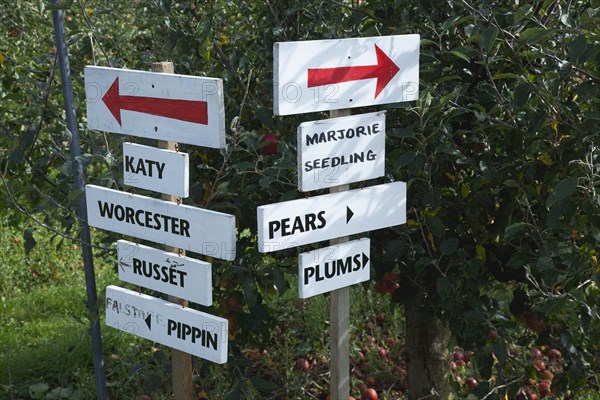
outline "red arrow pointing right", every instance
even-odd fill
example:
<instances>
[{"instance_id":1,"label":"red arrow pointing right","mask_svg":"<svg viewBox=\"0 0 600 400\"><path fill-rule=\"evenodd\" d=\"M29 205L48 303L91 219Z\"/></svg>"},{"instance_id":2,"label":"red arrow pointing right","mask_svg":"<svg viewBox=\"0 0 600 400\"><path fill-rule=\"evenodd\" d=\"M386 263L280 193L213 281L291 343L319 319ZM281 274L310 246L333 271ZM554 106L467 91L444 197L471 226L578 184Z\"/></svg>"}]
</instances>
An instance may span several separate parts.
<instances>
[{"instance_id":1,"label":"red arrow pointing right","mask_svg":"<svg viewBox=\"0 0 600 400\"><path fill-rule=\"evenodd\" d=\"M377 78L375 97L376 98L397 73L401 69L375 44L377 64L364 66L337 67L331 68L308 68L308 87L314 87L334 84L352 81Z\"/></svg>"},{"instance_id":2,"label":"red arrow pointing right","mask_svg":"<svg viewBox=\"0 0 600 400\"><path fill-rule=\"evenodd\" d=\"M117 77L104 96L102 100L118 123L122 126L121 117L121 110L126 110L195 123L206 125L208 124L208 104L204 101L172 99L168 99L152 97L120 95L119 90L119 78Z\"/></svg>"}]
</instances>

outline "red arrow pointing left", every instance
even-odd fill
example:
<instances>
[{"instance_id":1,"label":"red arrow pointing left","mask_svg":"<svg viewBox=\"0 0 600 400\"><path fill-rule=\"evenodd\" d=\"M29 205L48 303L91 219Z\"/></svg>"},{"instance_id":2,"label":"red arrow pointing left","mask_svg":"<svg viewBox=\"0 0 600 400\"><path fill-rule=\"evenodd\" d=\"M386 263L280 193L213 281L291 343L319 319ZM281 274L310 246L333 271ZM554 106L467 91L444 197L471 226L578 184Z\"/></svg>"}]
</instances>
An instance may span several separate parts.
<instances>
[{"instance_id":1,"label":"red arrow pointing left","mask_svg":"<svg viewBox=\"0 0 600 400\"><path fill-rule=\"evenodd\" d=\"M326 68L308 68L308 87L314 87L334 84L352 81L377 78L376 84L375 99L379 95L400 69L376 44L375 49L377 60L377 64L372 65Z\"/></svg>"},{"instance_id":2,"label":"red arrow pointing left","mask_svg":"<svg viewBox=\"0 0 600 400\"><path fill-rule=\"evenodd\" d=\"M103 97L102 100L116 120L122 127L121 116L121 111L126 110L179 120L194 123L208 125L208 107L207 102L203 101L189 100L169 99L139 96L119 95L119 78L117 77Z\"/></svg>"}]
</instances>

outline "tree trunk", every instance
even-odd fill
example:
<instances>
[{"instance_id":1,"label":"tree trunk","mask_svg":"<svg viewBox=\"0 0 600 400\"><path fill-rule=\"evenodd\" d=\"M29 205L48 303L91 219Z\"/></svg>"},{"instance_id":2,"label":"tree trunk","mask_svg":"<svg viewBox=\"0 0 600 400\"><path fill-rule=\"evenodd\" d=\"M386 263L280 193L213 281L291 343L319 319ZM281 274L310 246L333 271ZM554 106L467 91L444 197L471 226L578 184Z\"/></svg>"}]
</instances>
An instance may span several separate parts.
<instances>
[{"instance_id":1,"label":"tree trunk","mask_svg":"<svg viewBox=\"0 0 600 400\"><path fill-rule=\"evenodd\" d=\"M436 399L445 400L453 398L451 387L448 381L449 366L450 362L448 348L450 333L448 326L438 319L433 313L430 307L423 305L423 296L419 296L405 305L406 325L406 352L408 359L408 400L423 399L432 400Z\"/></svg>"}]
</instances>

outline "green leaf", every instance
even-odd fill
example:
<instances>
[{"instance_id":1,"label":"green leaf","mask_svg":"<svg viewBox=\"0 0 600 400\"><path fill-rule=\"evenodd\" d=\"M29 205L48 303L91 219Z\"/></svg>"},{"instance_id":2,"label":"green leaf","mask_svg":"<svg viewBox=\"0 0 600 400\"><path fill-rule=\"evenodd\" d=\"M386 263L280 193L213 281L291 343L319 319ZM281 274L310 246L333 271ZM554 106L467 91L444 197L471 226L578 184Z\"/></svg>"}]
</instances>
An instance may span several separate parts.
<instances>
[{"instance_id":1,"label":"green leaf","mask_svg":"<svg viewBox=\"0 0 600 400\"><path fill-rule=\"evenodd\" d=\"M33 232L36 228L27 228L24 232L23 234L25 253L29 254L31 250L35 247L37 243L34 237L33 236Z\"/></svg>"},{"instance_id":2,"label":"green leaf","mask_svg":"<svg viewBox=\"0 0 600 400\"><path fill-rule=\"evenodd\" d=\"M481 30L480 38L484 51L489 52L498 35L498 30L495 26L489 25Z\"/></svg>"},{"instance_id":3,"label":"green leaf","mask_svg":"<svg viewBox=\"0 0 600 400\"><path fill-rule=\"evenodd\" d=\"M251 380L253 386L260 392L264 394L272 394L272 392L277 390L278 388L279 390L279 385L273 382L271 382L259 377L256 377Z\"/></svg>"},{"instance_id":4,"label":"green leaf","mask_svg":"<svg viewBox=\"0 0 600 400\"><path fill-rule=\"evenodd\" d=\"M255 305L258 299L258 294L256 288L256 284L253 278L247 277L242 282L244 298L245 303L251 306Z\"/></svg>"},{"instance_id":5,"label":"green leaf","mask_svg":"<svg viewBox=\"0 0 600 400\"><path fill-rule=\"evenodd\" d=\"M508 350L505 341L499 338L493 344L494 353L499 362L500 366L504 365L508 358Z\"/></svg>"},{"instance_id":6,"label":"green leaf","mask_svg":"<svg viewBox=\"0 0 600 400\"><path fill-rule=\"evenodd\" d=\"M42 399L44 395L44 393L48 391L50 388L48 384L44 382L40 382L40 383L33 384L29 386L29 394L31 398L36 399Z\"/></svg>"},{"instance_id":7,"label":"green leaf","mask_svg":"<svg viewBox=\"0 0 600 400\"><path fill-rule=\"evenodd\" d=\"M549 35L553 34L555 31L555 29L537 28L530 28L521 33L520 39L525 41L529 43L529 44L533 44L539 41Z\"/></svg>"},{"instance_id":8,"label":"green leaf","mask_svg":"<svg viewBox=\"0 0 600 400\"><path fill-rule=\"evenodd\" d=\"M451 296L453 291L452 290L452 286L448 278L444 277L445 276L440 276L437 280L436 285L436 289L438 294L443 301Z\"/></svg>"},{"instance_id":9,"label":"green leaf","mask_svg":"<svg viewBox=\"0 0 600 400\"><path fill-rule=\"evenodd\" d=\"M506 179L503 184L507 187L514 188L519 188L520 186L519 182L513 179Z\"/></svg>"},{"instance_id":10,"label":"green leaf","mask_svg":"<svg viewBox=\"0 0 600 400\"><path fill-rule=\"evenodd\" d=\"M496 80L507 79L518 79L519 77L519 75L512 73L497 73L499 74L495 74L492 79Z\"/></svg>"},{"instance_id":11,"label":"green leaf","mask_svg":"<svg viewBox=\"0 0 600 400\"><path fill-rule=\"evenodd\" d=\"M397 127L388 130L387 135L393 137L407 137L411 138L415 136L414 132L412 129L408 128L401 128Z\"/></svg>"},{"instance_id":12,"label":"green leaf","mask_svg":"<svg viewBox=\"0 0 600 400\"><path fill-rule=\"evenodd\" d=\"M450 53L461 59L462 59L465 61L470 62L470 58L466 55L465 54L455 50L451 50Z\"/></svg>"},{"instance_id":13,"label":"green leaf","mask_svg":"<svg viewBox=\"0 0 600 400\"><path fill-rule=\"evenodd\" d=\"M550 207L557 203L565 199L575 192L577 187L578 179L577 177L570 177L561 181L555 185L552 192L548 197L546 201L546 207Z\"/></svg>"},{"instance_id":14,"label":"green leaf","mask_svg":"<svg viewBox=\"0 0 600 400\"><path fill-rule=\"evenodd\" d=\"M450 238L443 241L440 246L440 251L442 255L450 255L454 254L457 250L459 245L459 240L456 238Z\"/></svg>"},{"instance_id":15,"label":"green leaf","mask_svg":"<svg viewBox=\"0 0 600 400\"><path fill-rule=\"evenodd\" d=\"M505 241L509 241L520 237L524 235L525 235L528 224L524 222L519 222L506 227L506 228L504 232L504 239Z\"/></svg>"},{"instance_id":16,"label":"green leaf","mask_svg":"<svg viewBox=\"0 0 600 400\"><path fill-rule=\"evenodd\" d=\"M46 400L55 400L66 399L70 398L73 393L73 388L71 387L64 388L60 387L59 387L52 389L46 396ZM158 380L158 384L160 385L160 380ZM161 377L157 375L159 378Z\"/></svg>"},{"instance_id":17,"label":"green leaf","mask_svg":"<svg viewBox=\"0 0 600 400\"><path fill-rule=\"evenodd\" d=\"M586 52L587 48L588 50L587 41L585 35L579 35L569 43L569 50L570 60L572 63L577 64L584 62L587 57L582 57Z\"/></svg>"}]
</instances>

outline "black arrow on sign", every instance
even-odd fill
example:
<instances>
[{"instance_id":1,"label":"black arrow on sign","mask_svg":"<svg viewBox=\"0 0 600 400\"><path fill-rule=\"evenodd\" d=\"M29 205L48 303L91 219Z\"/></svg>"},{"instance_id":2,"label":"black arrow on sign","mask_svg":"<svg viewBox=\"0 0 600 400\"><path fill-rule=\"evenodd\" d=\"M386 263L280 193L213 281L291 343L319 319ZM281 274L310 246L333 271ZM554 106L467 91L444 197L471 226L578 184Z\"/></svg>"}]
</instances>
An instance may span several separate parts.
<instances>
[{"instance_id":1,"label":"black arrow on sign","mask_svg":"<svg viewBox=\"0 0 600 400\"><path fill-rule=\"evenodd\" d=\"M125 271L125 267L129 268L130 266L130 265L126 263L123 259L124 258L120 258L118 263L122 270Z\"/></svg>"},{"instance_id":2,"label":"black arrow on sign","mask_svg":"<svg viewBox=\"0 0 600 400\"><path fill-rule=\"evenodd\" d=\"M353 216L354 214L354 213L347 205L347 218L346 223L348 223Z\"/></svg>"},{"instance_id":3,"label":"black arrow on sign","mask_svg":"<svg viewBox=\"0 0 600 400\"><path fill-rule=\"evenodd\" d=\"M152 317L151 319L152 315L150 313L145 319L145 321L149 329L151 330L151 325Z\"/></svg>"},{"instance_id":4,"label":"black arrow on sign","mask_svg":"<svg viewBox=\"0 0 600 400\"><path fill-rule=\"evenodd\" d=\"M363 259L363 269L364 269L369 261L369 257L364 253L362 253Z\"/></svg>"}]
</instances>

